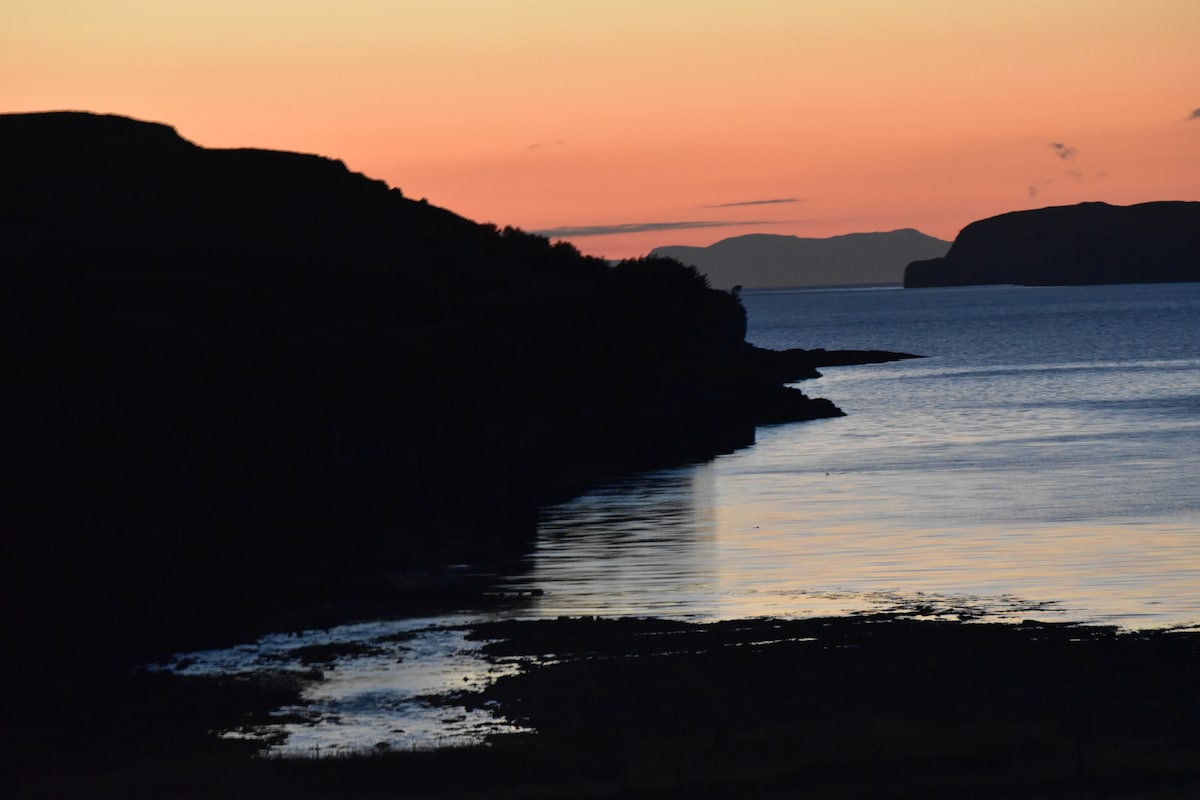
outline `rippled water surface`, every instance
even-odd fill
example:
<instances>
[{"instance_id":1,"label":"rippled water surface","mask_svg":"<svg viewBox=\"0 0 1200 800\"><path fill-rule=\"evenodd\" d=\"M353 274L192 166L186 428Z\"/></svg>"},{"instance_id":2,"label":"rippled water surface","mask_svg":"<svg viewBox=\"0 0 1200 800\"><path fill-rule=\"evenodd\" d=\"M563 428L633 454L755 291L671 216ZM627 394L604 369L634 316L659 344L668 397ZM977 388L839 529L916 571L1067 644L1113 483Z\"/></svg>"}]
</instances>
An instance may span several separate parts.
<instances>
[{"instance_id":1,"label":"rippled water surface","mask_svg":"<svg viewBox=\"0 0 1200 800\"><path fill-rule=\"evenodd\" d=\"M1156 286L766 291L745 293L752 342L768 347L874 348L907 351L928 357L889 364L827 369L823 378L801 384L806 393L830 398L849 414L843 418L759 429L757 445L703 464L625 478L543 512L536 549L499 580L504 588L544 593L512 614L531 617L570 614L679 616L695 619L842 613L895 607L953 612L965 618L1058 618L1144 628L1200 624L1200 284ZM458 617L304 633L312 645L340 643L346 653L327 665L330 679L311 688L307 722L290 723L285 751L471 740L499 724L484 713L470 719L420 702L421 695L488 680L491 666L454 630L437 627ZM236 650L202 654L187 669L236 672L281 659L299 669L298 642L268 640Z\"/></svg>"}]
</instances>

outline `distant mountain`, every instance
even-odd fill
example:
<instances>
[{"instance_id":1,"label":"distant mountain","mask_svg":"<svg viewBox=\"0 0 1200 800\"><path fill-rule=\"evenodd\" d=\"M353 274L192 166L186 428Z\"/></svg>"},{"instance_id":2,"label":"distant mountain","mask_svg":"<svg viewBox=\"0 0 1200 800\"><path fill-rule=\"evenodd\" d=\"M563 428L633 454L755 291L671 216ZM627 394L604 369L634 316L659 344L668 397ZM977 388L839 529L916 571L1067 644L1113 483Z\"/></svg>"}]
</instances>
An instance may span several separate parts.
<instances>
[{"instance_id":1,"label":"distant mountain","mask_svg":"<svg viewBox=\"0 0 1200 800\"><path fill-rule=\"evenodd\" d=\"M707 247L667 246L656 248L650 254L672 258L693 266L706 275L713 288L726 289L738 285L749 287L774 287L902 283L905 265L914 260L935 258L945 255L950 246L949 242L931 237L911 228L888 232L856 233L826 238L811 238L766 234L753 234L725 239Z\"/></svg>"},{"instance_id":2,"label":"distant mountain","mask_svg":"<svg viewBox=\"0 0 1200 800\"><path fill-rule=\"evenodd\" d=\"M1032 285L1036 286L1200 281L1200 202L1165 201L1123 206L1095 202L1008 213L975 222L964 228L944 257L912 262L905 270L905 287L1002 284Z\"/></svg>"}]
</instances>

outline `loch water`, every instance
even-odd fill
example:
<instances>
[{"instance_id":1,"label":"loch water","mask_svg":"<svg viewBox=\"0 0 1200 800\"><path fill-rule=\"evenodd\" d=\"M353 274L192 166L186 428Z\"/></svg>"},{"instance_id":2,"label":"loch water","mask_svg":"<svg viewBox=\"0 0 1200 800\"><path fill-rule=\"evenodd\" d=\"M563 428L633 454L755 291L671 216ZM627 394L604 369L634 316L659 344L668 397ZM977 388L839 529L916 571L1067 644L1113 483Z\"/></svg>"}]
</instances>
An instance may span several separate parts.
<instances>
[{"instance_id":1,"label":"loch water","mask_svg":"<svg viewBox=\"0 0 1200 800\"><path fill-rule=\"evenodd\" d=\"M751 342L768 348L891 349L926 356L896 363L823 369L823 378L799 384L809 394L832 399L847 417L759 429L755 446L694 466L626 479L545 511L529 570L512 587L540 587L547 593L533 610L542 614L669 614L711 619L757 615L844 612L924 602L961 606L964 615L1048 615L1134 627L1200 623L1200 284L1042 287L983 287L907 290L897 288L757 291L744 294Z\"/></svg>"},{"instance_id":2,"label":"loch water","mask_svg":"<svg viewBox=\"0 0 1200 800\"><path fill-rule=\"evenodd\" d=\"M769 348L888 349L926 356L887 364L823 369L823 377L799 384L806 393L831 399L848 414L843 418L761 427L754 446L701 463L617 479L572 500L543 509L535 549L493 580L505 592L541 593L502 611L465 609L455 616L365 624L266 639L229 650L190 654L173 668L196 673L284 667L310 644L346 651L310 690L307 708L280 710L303 718L281 723L279 753L378 746L424 746L473 740L506 727L482 712L468 716L424 703L421 695L486 681L513 665L489 663L451 626L499 615L532 618L566 615L651 615L706 620L760 616L803 616L893 610L979 620L1032 618L1113 624L1129 628L1200 626L1200 283L1046 288L982 287L906 290L893 287L746 291L750 342Z\"/></svg>"}]
</instances>

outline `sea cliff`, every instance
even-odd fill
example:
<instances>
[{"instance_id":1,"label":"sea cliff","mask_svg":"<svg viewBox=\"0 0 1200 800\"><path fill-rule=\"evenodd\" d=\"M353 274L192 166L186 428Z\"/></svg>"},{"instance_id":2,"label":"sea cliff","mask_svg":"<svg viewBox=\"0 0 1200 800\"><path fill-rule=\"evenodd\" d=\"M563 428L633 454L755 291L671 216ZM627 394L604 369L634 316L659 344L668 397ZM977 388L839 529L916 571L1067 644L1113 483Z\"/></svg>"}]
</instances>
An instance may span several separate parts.
<instances>
[{"instance_id":1,"label":"sea cliff","mask_svg":"<svg viewBox=\"0 0 1200 800\"><path fill-rule=\"evenodd\" d=\"M966 285L1009 284L1035 286L1200 281L1200 202L1152 202L1128 206L1115 206L1104 203L1088 203L1009 213L974 222L962 230L945 257L911 262L904 273L905 288Z\"/></svg>"}]
</instances>

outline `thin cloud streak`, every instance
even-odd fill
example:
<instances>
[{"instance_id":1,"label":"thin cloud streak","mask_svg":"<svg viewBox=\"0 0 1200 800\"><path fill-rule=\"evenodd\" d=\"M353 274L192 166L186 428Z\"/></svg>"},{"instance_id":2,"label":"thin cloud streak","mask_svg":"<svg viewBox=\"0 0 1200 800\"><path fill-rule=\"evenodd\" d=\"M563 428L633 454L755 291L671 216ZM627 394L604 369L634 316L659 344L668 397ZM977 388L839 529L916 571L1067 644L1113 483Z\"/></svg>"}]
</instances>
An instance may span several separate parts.
<instances>
[{"instance_id":1,"label":"thin cloud streak","mask_svg":"<svg viewBox=\"0 0 1200 800\"><path fill-rule=\"evenodd\" d=\"M773 199L763 199L744 201L702 206L702 208L711 209L767 205L788 204L804 202L803 198L777 198Z\"/></svg>"},{"instance_id":2,"label":"thin cloud streak","mask_svg":"<svg viewBox=\"0 0 1200 800\"><path fill-rule=\"evenodd\" d=\"M777 221L765 221L755 220L749 221L708 220L702 221L644 222L609 225L569 226L533 231L534 234L551 238L573 238L689 229L778 224Z\"/></svg>"}]
</instances>

